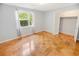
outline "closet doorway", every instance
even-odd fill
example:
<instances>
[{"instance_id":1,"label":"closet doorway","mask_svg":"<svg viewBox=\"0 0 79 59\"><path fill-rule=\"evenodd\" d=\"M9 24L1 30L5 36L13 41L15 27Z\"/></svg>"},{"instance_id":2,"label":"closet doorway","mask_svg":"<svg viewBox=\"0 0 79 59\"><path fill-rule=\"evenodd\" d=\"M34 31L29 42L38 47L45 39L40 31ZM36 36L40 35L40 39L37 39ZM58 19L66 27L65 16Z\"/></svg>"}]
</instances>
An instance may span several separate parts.
<instances>
[{"instance_id":1,"label":"closet doorway","mask_svg":"<svg viewBox=\"0 0 79 59\"><path fill-rule=\"evenodd\" d=\"M60 18L59 31L60 33L64 33L70 35L75 36L76 25L77 21L77 16L72 16L74 17L60 17Z\"/></svg>"}]
</instances>

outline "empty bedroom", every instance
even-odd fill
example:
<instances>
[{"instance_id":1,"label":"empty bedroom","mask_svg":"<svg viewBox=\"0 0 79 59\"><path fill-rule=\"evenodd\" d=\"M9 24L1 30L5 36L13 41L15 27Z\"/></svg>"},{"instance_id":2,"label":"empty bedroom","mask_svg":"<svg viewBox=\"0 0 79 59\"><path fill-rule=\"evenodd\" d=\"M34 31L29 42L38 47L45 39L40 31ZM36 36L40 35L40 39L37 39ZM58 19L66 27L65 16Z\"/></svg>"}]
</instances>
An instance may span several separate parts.
<instances>
[{"instance_id":1,"label":"empty bedroom","mask_svg":"<svg viewBox=\"0 0 79 59\"><path fill-rule=\"evenodd\" d=\"M0 3L0 56L79 56L79 4L77 3Z\"/></svg>"}]
</instances>

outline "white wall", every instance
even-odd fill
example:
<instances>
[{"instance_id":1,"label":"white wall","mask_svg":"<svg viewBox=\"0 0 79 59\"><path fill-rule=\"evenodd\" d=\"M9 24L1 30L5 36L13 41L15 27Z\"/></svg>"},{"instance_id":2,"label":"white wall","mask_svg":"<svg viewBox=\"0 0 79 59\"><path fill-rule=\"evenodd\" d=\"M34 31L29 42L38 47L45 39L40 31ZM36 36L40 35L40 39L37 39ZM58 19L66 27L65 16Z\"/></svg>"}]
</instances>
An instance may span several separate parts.
<instances>
[{"instance_id":1,"label":"white wall","mask_svg":"<svg viewBox=\"0 0 79 59\"><path fill-rule=\"evenodd\" d=\"M16 26L16 18L15 14L16 8L11 6L8 6L3 4L1 5L0 6L0 42L8 40L8 39L12 39L17 37ZM44 23L43 22L44 18L43 20L44 14L44 13L39 11L35 11L33 10L35 17L34 21L35 19L35 26L33 27L33 31L36 32L43 31L43 25ZM21 31L21 33L25 35L30 33L29 28L21 28L22 33Z\"/></svg>"},{"instance_id":2,"label":"white wall","mask_svg":"<svg viewBox=\"0 0 79 59\"><path fill-rule=\"evenodd\" d=\"M71 16L78 16L79 14L79 9L78 5L73 5L75 6L70 6L58 9L47 12L45 13L47 14L46 17L46 23L47 31L48 31L54 34L58 34L59 30L60 17L62 16L62 17L66 16L64 17Z\"/></svg>"},{"instance_id":3,"label":"white wall","mask_svg":"<svg viewBox=\"0 0 79 59\"><path fill-rule=\"evenodd\" d=\"M51 33L55 34L55 27L54 29L55 25L55 13L53 12L46 12L45 17L45 31L51 32Z\"/></svg>"},{"instance_id":4,"label":"white wall","mask_svg":"<svg viewBox=\"0 0 79 59\"><path fill-rule=\"evenodd\" d=\"M33 13L34 17L33 15L34 19L33 17L34 22L34 26L30 27L28 27L22 28L21 26L21 32L24 36L25 33L26 35L36 32L44 31L44 22L45 24L44 19L45 15L44 17L44 12L33 11Z\"/></svg>"},{"instance_id":5,"label":"white wall","mask_svg":"<svg viewBox=\"0 0 79 59\"><path fill-rule=\"evenodd\" d=\"M35 18L35 23L34 21L35 25L34 23L35 26L34 31L38 32L43 31L44 31L44 26L45 24L44 20L45 21L44 17L45 19L45 13L43 12L34 12Z\"/></svg>"},{"instance_id":6,"label":"white wall","mask_svg":"<svg viewBox=\"0 0 79 59\"><path fill-rule=\"evenodd\" d=\"M59 33L59 27L60 21L60 17L64 17L77 16L78 18L76 25L75 34L74 33L75 38L74 36L76 42L76 40L78 31L79 23L79 5L73 5L75 6L70 6L58 9L50 11L51 12L46 12L47 16L46 14L46 23L47 31L48 31L54 34L54 35ZM53 26L52 27L52 25L53 25Z\"/></svg>"},{"instance_id":7,"label":"white wall","mask_svg":"<svg viewBox=\"0 0 79 59\"><path fill-rule=\"evenodd\" d=\"M15 38L17 34L16 33L16 26L14 13L14 9L10 7L6 6L4 6L0 5L0 10L1 8L0 13L0 28L1 30L0 31L1 35L0 33L1 38L0 36L0 42L3 41L5 41L7 39Z\"/></svg>"},{"instance_id":8,"label":"white wall","mask_svg":"<svg viewBox=\"0 0 79 59\"><path fill-rule=\"evenodd\" d=\"M78 26L79 26L78 24L79 24L79 7L78 6L72 6L72 7L70 7L70 8L68 7L68 8L65 8L61 10L56 11L56 15L57 17L56 17L57 19L56 19L56 22L57 22L56 24L58 24L55 26L55 29L57 29L57 32L59 32L59 23L60 23L60 18L62 16L62 17L71 17L71 16L77 16L78 17L78 19L77 19L76 28L75 28L75 34L74 35L75 42L77 38L77 33L78 33ZM58 28L58 29L57 28Z\"/></svg>"}]
</instances>

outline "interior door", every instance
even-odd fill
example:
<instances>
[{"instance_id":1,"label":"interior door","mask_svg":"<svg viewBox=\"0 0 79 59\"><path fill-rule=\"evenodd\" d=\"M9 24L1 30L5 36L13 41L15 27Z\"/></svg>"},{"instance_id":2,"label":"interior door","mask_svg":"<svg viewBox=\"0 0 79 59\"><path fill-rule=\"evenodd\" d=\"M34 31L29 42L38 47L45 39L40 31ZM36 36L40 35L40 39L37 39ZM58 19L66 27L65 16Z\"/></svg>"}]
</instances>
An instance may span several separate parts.
<instances>
[{"instance_id":1,"label":"interior door","mask_svg":"<svg viewBox=\"0 0 79 59\"><path fill-rule=\"evenodd\" d=\"M77 17L61 17L60 19L60 23L59 32L62 32L66 34L73 35L74 37L76 25Z\"/></svg>"}]
</instances>

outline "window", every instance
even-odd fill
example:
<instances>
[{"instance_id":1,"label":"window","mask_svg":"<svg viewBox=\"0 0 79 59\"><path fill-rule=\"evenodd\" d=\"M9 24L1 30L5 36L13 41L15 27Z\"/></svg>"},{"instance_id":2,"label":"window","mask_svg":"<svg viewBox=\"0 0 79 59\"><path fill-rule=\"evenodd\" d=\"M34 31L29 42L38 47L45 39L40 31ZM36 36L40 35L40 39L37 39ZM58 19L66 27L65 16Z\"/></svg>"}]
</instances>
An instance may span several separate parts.
<instances>
[{"instance_id":1,"label":"window","mask_svg":"<svg viewBox=\"0 0 79 59\"><path fill-rule=\"evenodd\" d=\"M31 12L23 11L18 11L18 18L20 22L20 26L23 26L21 27L26 26L31 26L32 24L32 17L33 19L32 14Z\"/></svg>"}]
</instances>

